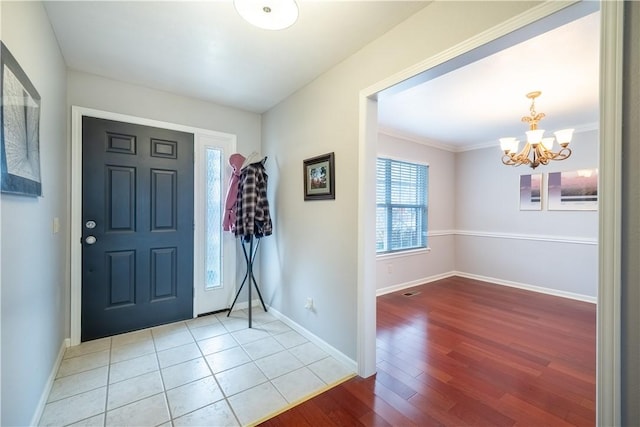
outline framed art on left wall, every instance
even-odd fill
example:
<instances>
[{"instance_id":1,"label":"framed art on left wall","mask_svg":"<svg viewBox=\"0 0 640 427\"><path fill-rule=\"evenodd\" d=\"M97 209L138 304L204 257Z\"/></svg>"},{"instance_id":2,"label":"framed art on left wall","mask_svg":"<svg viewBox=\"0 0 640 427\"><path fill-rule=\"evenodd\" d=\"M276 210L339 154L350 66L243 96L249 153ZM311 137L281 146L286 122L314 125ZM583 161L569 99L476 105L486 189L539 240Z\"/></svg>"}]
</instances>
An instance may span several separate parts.
<instances>
[{"instance_id":1,"label":"framed art on left wall","mask_svg":"<svg viewBox=\"0 0 640 427\"><path fill-rule=\"evenodd\" d=\"M2 175L0 191L17 195L38 196L42 195L39 142L40 110L41 97L17 61L7 48L4 43L0 42L0 60L1 64L0 83L0 97L2 104L0 111L1 171Z\"/></svg>"}]
</instances>

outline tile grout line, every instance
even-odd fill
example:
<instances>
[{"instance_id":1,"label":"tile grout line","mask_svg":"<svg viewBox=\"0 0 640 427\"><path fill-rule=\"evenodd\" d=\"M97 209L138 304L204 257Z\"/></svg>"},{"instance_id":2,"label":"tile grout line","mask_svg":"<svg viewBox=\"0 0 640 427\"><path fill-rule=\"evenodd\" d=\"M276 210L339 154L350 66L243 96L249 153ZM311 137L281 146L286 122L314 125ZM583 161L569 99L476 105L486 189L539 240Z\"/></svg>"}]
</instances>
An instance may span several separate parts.
<instances>
[{"instance_id":1,"label":"tile grout line","mask_svg":"<svg viewBox=\"0 0 640 427\"><path fill-rule=\"evenodd\" d=\"M106 387L105 395L104 410L103 427L107 427L107 416L109 393L110 389L109 384L110 384L111 364L111 360L113 348L113 338L109 336L109 356L107 368Z\"/></svg>"},{"instance_id":2,"label":"tile grout line","mask_svg":"<svg viewBox=\"0 0 640 427\"><path fill-rule=\"evenodd\" d=\"M229 397L219 383L217 378L212 370L212 374L214 377L215 381L222 393L225 402L233 414L239 426L243 426L239 416L229 400ZM216 317L216 319L220 322L227 332L231 338L235 340L238 345L242 350L246 352L240 343L232 333L227 327L220 319ZM207 363L208 366L208 360ZM225 371L220 371L223 372ZM211 367L210 368L211 371Z\"/></svg>"},{"instance_id":3,"label":"tile grout line","mask_svg":"<svg viewBox=\"0 0 640 427\"><path fill-rule=\"evenodd\" d=\"M156 345L156 341L155 336L153 332L153 328L150 328L150 334L151 334L155 357L158 368L158 374L160 378L162 386L164 400L166 405L169 416L169 421L173 426L173 416L167 393L164 377L158 354L158 349ZM185 326L190 334L190 330L186 322L182 322ZM162 423L163 425L166 421Z\"/></svg>"},{"instance_id":4,"label":"tile grout line","mask_svg":"<svg viewBox=\"0 0 640 427\"><path fill-rule=\"evenodd\" d=\"M210 372L212 377L221 393L225 402L235 418L236 422L241 426L242 425L237 414L232 406L228 400L228 398L225 392L221 386L216 376L208 362L204 353L198 344L198 342L193 335L190 328L188 326L189 332L193 338L197 348L201 355ZM228 332L225 333L229 334L235 341L235 339L231 333L226 327L218 318L215 314L211 314L211 316L214 316L217 322ZM183 416L194 412L203 408L198 408L194 410L182 415ZM206 405L204 407L211 405L212 404ZM217 402L213 402L214 404Z\"/></svg>"}]
</instances>

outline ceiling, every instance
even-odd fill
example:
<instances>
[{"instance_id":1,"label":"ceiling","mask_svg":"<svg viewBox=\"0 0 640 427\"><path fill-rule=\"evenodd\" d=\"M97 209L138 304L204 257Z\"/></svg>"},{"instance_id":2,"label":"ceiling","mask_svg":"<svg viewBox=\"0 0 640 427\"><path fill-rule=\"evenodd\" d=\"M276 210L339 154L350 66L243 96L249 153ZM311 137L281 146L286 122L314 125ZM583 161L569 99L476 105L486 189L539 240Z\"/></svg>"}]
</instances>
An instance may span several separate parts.
<instances>
[{"instance_id":1,"label":"ceiling","mask_svg":"<svg viewBox=\"0 0 640 427\"><path fill-rule=\"evenodd\" d=\"M48 1L44 3L63 55L69 68L166 91L176 93L258 113L264 112L392 28L428 4L424 1L310 1L298 0L299 20L287 30L269 31L253 27L238 15L231 0L209 1Z\"/></svg>"},{"instance_id":2,"label":"ceiling","mask_svg":"<svg viewBox=\"0 0 640 427\"><path fill-rule=\"evenodd\" d=\"M253 27L238 16L231 0L212 1L51 1L44 4L68 68L258 113L266 111L328 70L427 5L426 1L331 1L298 0L300 18L292 27L279 31L267 31ZM423 141L436 141L455 151L497 144L497 138L505 136L523 137L527 126L519 120L529 112L528 92L538 90L543 92L536 104L538 112L547 113L539 128L551 130L569 127L592 128L598 119L599 15L594 13L437 77L379 98L379 123L382 128Z\"/></svg>"},{"instance_id":3,"label":"ceiling","mask_svg":"<svg viewBox=\"0 0 640 427\"><path fill-rule=\"evenodd\" d=\"M525 94L535 91L542 91L535 104L537 113L543 112L547 115L539 124L539 129L545 129L547 135L556 130L568 128L584 130L597 128L599 113L599 12L592 13L463 66L391 95L379 98L378 118L380 127L393 133L442 144L455 151L499 145L498 138L511 136L524 141L528 125L520 121L523 116L528 116L531 103Z\"/></svg>"}]
</instances>

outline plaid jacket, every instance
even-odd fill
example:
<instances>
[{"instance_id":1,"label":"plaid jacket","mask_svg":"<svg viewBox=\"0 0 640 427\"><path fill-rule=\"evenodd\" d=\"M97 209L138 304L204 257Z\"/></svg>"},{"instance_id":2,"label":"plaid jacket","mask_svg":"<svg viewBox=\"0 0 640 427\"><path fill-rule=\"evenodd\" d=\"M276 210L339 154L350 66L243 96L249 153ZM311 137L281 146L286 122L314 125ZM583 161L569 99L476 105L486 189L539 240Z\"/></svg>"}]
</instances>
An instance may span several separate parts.
<instances>
[{"instance_id":1,"label":"plaid jacket","mask_svg":"<svg viewBox=\"0 0 640 427\"><path fill-rule=\"evenodd\" d=\"M241 236L247 239L252 236L260 238L272 234L272 224L267 197L267 186L268 176L262 163L258 162L249 165L242 169L238 185L238 190L236 200L236 219L235 236Z\"/></svg>"}]
</instances>

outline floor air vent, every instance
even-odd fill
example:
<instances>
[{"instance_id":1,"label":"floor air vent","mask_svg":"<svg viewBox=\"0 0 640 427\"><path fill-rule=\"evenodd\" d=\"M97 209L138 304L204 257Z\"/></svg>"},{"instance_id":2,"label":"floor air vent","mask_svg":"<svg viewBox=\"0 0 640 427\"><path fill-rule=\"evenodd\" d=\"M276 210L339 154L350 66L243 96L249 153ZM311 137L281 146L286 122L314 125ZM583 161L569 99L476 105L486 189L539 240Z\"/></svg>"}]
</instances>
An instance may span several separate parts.
<instances>
[{"instance_id":1,"label":"floor air vent","mask_svg":"<svg viewBox=\"0 0 640 427\"><path fill-rule=\"evenodd\" d=\"M420 292L416 291L412 291L414 292L407 292L402 294L403 296L408 297L414 296L420 294Z\"/></svg>"}]
</instances>

